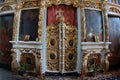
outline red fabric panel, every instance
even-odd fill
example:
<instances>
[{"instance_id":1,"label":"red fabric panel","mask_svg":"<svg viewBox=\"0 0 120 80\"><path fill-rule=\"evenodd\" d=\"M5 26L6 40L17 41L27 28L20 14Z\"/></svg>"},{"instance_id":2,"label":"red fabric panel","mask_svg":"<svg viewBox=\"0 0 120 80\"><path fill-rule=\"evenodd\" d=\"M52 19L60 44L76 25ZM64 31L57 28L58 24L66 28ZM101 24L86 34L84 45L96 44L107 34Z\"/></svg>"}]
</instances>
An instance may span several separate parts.
<instances>
[{"instance_id":1,"label":"red fabric panel","mask_svg":"<svg viewBox=\"0 0 120 80\"><path fill-rule=\"evenodd\" d=\"M58 23L57 17L56 19L57 14L56 14L59 9L60 9L64 12L63 13L65 19L65 23L68 24L77 26L77 15L76 8L72 6L62 5L54 6L54 5L50 7L48 7L47 12L47 25L54 24Z\"/></svg>"}]
</instances>

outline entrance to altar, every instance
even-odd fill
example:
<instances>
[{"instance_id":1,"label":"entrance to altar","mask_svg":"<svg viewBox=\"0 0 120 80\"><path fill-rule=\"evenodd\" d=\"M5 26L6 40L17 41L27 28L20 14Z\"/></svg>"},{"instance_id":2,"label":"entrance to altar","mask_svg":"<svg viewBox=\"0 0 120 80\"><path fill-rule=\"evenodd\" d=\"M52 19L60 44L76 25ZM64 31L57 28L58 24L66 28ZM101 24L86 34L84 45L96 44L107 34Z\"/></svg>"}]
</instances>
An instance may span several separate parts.
<instances>
[{"instance_id":1,"label":"entrance to altar","mask_svg":"<svg viewBox=\"0 0 120 80\"><path fill-rule=\"evenodd\" d=\"M47 43L46 48L46 60L47 70L50 72L57 72L62 73L75 72L77 67L77 40L78 42L77 37L77 29L76 25L72 25L69 21L71 19L68 19L68 21L69 23L67 24L66 14L64 13L67 9L68 7L69 9L69 10L73 11L73 14L76 15L76 10L74 10L73 6L71 10L71 6L60 5L56 7L53 6L48 8L48 13L54 8L55 11L56 9L56 14L53 15L57 16L52 18L56 18L56 22L54 24L54 20L53 22L51 22L48 20L48 24L46 28L46 45ZM49 15L48 16L49 18L48 19L51 19ZM68 10L67 12L69 12ZM70 15L69 13L68 15ZM51 23L53 24L50 24Z\"/></svg>"},{"instance_id":2,"label":"entrance to altar","mask_svg":"<svg viewBox=\"0 0 120 80\"><path fill-rule=\"evenodd\" d=\"M70 26L66 25L66 27L69 27L65 29L65 26L53 25L49 25L51 26L47 27L47 49L46 47L47 53L47 68L48 70L61 72L74 71L76 69L77 55L77 30L74 26ZM60 30L60 27L63 27L63 29L61 28Z\"/></svg>"}]
</instances>

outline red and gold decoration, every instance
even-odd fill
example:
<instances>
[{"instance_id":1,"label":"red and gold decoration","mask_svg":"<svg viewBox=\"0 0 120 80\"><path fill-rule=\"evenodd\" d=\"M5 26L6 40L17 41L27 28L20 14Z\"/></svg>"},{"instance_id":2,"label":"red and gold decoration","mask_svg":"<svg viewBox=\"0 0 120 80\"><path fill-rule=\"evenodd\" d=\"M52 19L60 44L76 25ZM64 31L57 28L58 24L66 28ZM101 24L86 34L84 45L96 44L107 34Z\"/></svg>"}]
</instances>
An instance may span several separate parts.
<instances>
[{"instance_id":1,"label":"red and gold decoration","mask_svg":"<svg viewBox=\"0 0 120 80\"><path fill-rule=\"evenodd\" d=\"M54 6L48 7L47 14L48 12L47 19L47 49L46 47L47 53L47 69L53 71L51 70L56 71L64 72L68 71L72 71L76 70L77 54L77 21L76 17L77 13L76 12L76 8L70 5L71 6L63 5L57 5L59 6Z\"/></svg>"}]
</instances>

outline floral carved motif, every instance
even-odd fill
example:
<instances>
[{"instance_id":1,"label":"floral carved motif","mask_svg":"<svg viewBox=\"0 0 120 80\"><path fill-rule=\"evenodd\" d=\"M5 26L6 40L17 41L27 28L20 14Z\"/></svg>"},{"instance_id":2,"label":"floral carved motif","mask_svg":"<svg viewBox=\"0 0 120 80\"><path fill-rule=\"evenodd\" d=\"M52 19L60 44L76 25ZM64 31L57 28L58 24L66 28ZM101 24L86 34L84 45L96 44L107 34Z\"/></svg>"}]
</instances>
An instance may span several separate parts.
<instances>
[{"instance_id":1,"label":"floral carved motif","mask_svg":"<svg viewBox=\"0 0 120 80\"><path fill-rule=\"evenodd\" d=\"M46 57L47 61L46 65L47 63L47 69L49 70L53 70L58 71L59 69L59 43L58 45L59 41L59 29L58 25L52 25L54 24L47 26L47 56Z\"/></svg>"},{"instance_id":2,"label":"floral carved motif","mask_svg":"<svg viewBox=\"0 0 120 80\"><path fill-rule=\"evenodd\" d=\"M65 51L64 56L65 62L64 60L65 65L65 67L64 65L65 71L72 71L76 69L77 55L77 27L75 26L70 25L66 25L65 34L65 40L64 38L65 44Z\"/></svg>"},{"instance_id":3,"label":"floral carved motif","mask_svg":"<svg viewBox=\"0 0 120 80\"><path fill-rule=\"evenodd\" d=\"M23 4L23 8L27 8L34 7L38 7L39 5L39 1L28 1L26 2L22 2Z\"/></svg>"},{"instance_id":4,"label":"floral carved motif","mask_svg":"<svg viewBox=\"0 0 120 80\"><path fill-rule=\"evenodd\" d=\"M120 14L120 10L114 7L112 7L108 10L111 12L112 12Z\"/></svg>"},{"instance_id":5,"label":"floral carved motif","mask_svg":"<svg viewBox=\"0 0 120 80\"><path fill-rule=\"evenodd\" d=\"M90 72L91 70L94 71L94 68L100 69L101 67L99 63L101 63L101 54L100 53L102 53L102 50L101 49L96 49L97 50L93 49L93 50L84 50L82 52L83 53L83 57L82 57L83 63L82 63L82 74L86 74L86 72ZM95 62L94 61L95 61ZM97 63L96 62L97 62ZM93 67L94 67L94 68Z\"/></svg>"},{"instance_id":6,"label":"floral carved motif","mask_svg":"<svg viewBox=\"0 0 120 80\"><path fill-rule=\"evenodd\" d=\"M2 7L0 11L9 11L14 9L10 6L8 5L7 5L6 5Z\"/></svg>"},{"instance_id":7,"label":"floral carved motif","mask_svg":"<svg viewBox=\"0 0 120 80\"><path fill-rule=\"evenodd\" d=\"M101 3L99 2L87 1L85 1L83 2L85 7L93 8L100 9L101 9Z\"/></svg>"},{"instance_id":8,"label":"floral carved motif","mask_svg":"<svg viewBox=\"0 0 120 80\"><path fill-rule=\"evenodd\" d=\"M79 6L80 2L79 4L79 0L44 0L45 2L45 6L47 6L47 7L52 5L52 4L56 5L63 4L69 5L74 4L72 5L76 7Z\"/></svg>"}]
</instances>

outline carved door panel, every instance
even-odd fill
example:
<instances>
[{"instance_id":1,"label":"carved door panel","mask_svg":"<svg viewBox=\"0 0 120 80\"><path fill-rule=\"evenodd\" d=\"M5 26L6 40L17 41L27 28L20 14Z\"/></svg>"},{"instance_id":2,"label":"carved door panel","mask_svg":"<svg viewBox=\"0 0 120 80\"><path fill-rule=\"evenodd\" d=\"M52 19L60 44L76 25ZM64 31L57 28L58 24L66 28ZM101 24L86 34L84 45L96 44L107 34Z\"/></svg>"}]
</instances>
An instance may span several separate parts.
<instances>
[{"instance_id":1,"label":"carved door panel","mask_svg":"<svg viewBox=\"0 0 120 80\"><path fill-rule=\"evenodd\" d=\"M61 31L60 26L58 25L49 25L51 26L47 26L47 34L46 38L47 44L46 49L47 57L46 55L47 61L47 69L51 71L55 71L63 73L71 71L75 71L76 70L77 56L77 28L75 26L67 25L63 26L64 28L62 29L65 29Z\"/></svg>"},{"instance_id":2,"label":"carved door panel","mask_svg":"<svg viewBox=\"0 0 120 80\"><path fill-rule=\"evenodd\" d=\"M56 25L49 25L51 26L47 26L47 33L46 31L47 35L46 37L47 45L46 49L47 57L46 55L47 59L47 64L46 62L47 66L47 69L51 71L59 71L59 27Z\"/></svg>"},{"instance_id":3,"label":"carved door panel","mask_svg":"<svg viewBox=\"0 0 120 80\"><path fill-rule=\"evenodd\" d=\"M64 38L65 45L64 43L65 48L65 52L63 53L64 55L64 72L75 71L76 69L77 64L76 66L77 60L77 28L75 26L67 25L66 24L65 35L65 40Z\"/></svg>"}]
</instances>

